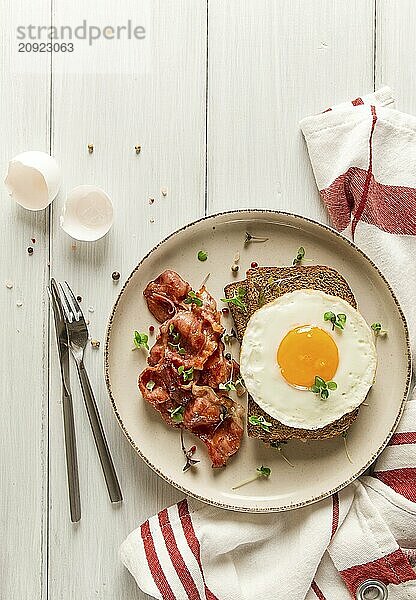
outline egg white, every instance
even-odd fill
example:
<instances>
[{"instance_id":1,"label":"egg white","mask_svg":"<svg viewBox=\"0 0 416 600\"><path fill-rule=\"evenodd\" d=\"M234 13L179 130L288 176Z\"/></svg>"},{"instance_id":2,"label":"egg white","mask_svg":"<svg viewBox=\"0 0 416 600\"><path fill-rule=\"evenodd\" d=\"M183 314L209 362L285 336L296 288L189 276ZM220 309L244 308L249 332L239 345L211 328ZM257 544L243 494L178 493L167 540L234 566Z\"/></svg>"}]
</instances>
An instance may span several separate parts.
<instances>
[{"instance_id":1,"label":"egg white","mask_svg":"<svg viewBox=\"0 0 416 600\"><path fill-rule=\"evenodd\" d=\"M304 289L288 293L267 304L255 312L250 319L242 341L240 360L241 373L248 391L260 407L268 414L288 426L312 430L324 427L352 411L364 401L374 381L377 361L377 357L372 331L360 313L344 300L317 290ZM287 383L281 374L276 358L280 342L290 330L303 325L311 325L319 327L332 336L338 348L339 356L339 364L333 379L337 384L337 390L331 391L327 400L322 400L318 394L296 388ZM332 323L324 321L323 314L328 311L347 314L345 330L336 329L332 332Z\"/></svg>"}]
</instances>

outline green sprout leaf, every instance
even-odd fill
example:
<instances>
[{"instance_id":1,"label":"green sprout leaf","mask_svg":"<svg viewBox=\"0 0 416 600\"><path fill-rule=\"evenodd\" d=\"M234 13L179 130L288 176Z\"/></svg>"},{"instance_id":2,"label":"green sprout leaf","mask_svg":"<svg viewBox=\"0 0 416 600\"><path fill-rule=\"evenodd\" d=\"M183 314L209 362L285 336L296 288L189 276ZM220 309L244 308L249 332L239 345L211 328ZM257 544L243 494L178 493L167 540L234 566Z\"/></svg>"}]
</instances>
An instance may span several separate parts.
<instances>
[{"instance_id":1,"label":"green sprout leaf","mask_svg":"<svg viewBox=\"0 0 416 600\"><path fill-rule=\"evenodd\" d=\"M251 415L248 420L250 424L260 427L262 429L267 432L270 432L270 428L272 427L272 423L266 421L264 417L261 415L257 416L255 415Z\"/></svg>"},{"instance_id":2,"label":"green sprout leaf","mask_svg":"<svg viewBox=\"0 0 416 600\"><path fill-rule=\"evenodd\" d=\"M245 312L247 312L247 308L245 303L244 301L246 293L245 289L241 287L233 293L235 294L230 298L221 298L222 302L235 305L236 307Z\"/></svg>"},{"instance_id":3,"label":"green sprout leaf","mask_svg":"<svg viewBox=\"0 0 416 600\"><path fill-rule=\"evenodd\" d=\"M176 332L173 324L171 323L169 326L169 334L172 339L173 340L168 342L169 346L175 349L182 356L186 354L186 350L182 347L181 346L180 341L181 337L179 332Z\"/></svg>"},{"instance_id":4,"label":"green sprout leaf","mask_svg":"<svg viewBox=\"0 0 416 600\"><path fill-rule=\"evenodd\" d=\"M206 261L208 257L208 255L206 251L200 250L198 253L198 260L202 262Z\"/></svg>"},{"instance_id":5,"label":"green sprout leaf","mask_svg":"<svg viewBox=\"0 0 416 600\"><path fill-rule=\"evenodd\" d=\"M149 380L146 385L146 388L151 391L152 391L155 386L155 382L153 380Z\"/></svg>"},{"instance_id":6,"label":"green sprout leaf","mask_svg":"<svg viewBox=\"0 0 416 600\"><path fill-rule=\"evenodd\" d=\"M220 388L218 389L229 391L236 391L236 388L233 382L232 381L228 381L225 383L220 383L218 387Z\"/></svg>"},{"instance_id":7,"label":"green sprout leaf","mask_svg":"<svg viewBox=\"0 0 416 600\"><path fill-rule=\"evenodd\" d=\"M373 331L375 336L383 336L387 334L387 330L383 330L382 328L382 324L380 322L376 322L371 324L371 328Z\"/></svg>"},{"instance_id":8,"label":"green sprout leaf","mask_svg":"<svg viewBox=\"0 0 416 600\"><path fill-rule=\"evenodd\" d=\"M193 372L194 368L192 367L191 367L187 370L186 371L184 365L180 365L177 370L179 375L182 375L184 383L193 379Z\"/></svg>"},{"instance_id":9,"label":"green sprout leaf","mask_svg":"<svg viewBox=\"0 0 416 600\"><path fill-rule=\"evenodd\" d=\"M145 333L141 333L136 330L134 332L134 336L133 341L136 348L139 349L145 348L145 349L149 350L148 341L148 335Z\"/></svg>"},{"instance_id":10,"label":"green sprout leaf","mask_svg":"<svg viewBox=\"0 0 416 600\"><path fill-rule=\"evenodd\" d=\"M190 291L189 291L187 296L184 300L185 305L186 304L194 304L199 307L202 307L203 303L201 299L197 297L196 293L192 290Z\"/></svg>"},{"instance_id":11,"label":"green sprout leaf","mask_svg":"<svg viewBox=\"0 0 416 600\"><path fill-rule=\"evenodd\" d=\"M305 251L304 247L299 247L296 255L292 262L292 265L299 265L305 256Z\"/></svg>"},{"instance_id":12,"label":"green sprout leaf","mask_svg":"<svg viewBox=\"0 0 416 600\"><path fill-rule=\"evenodd\" d=\"M344 313L340 313L336 315L332 311L328 311L324 313L323 317L325 321L330 321L332 324L332 330L336 329L335 328L335 327L341 330L344 330L347 318L345 314Z\"/></svg>"},{"instance_id":13,"label":"green sprout leaf","mask_svg":"<svg viewBox=\"0 0 416 600\"><path fill-rule=\"evenodd\" d=\"M271 474L271 469L268 467L262 465L262 466L257 468L256 471L259 477L264 477L268 478Z\"/></svg>"},{"instance_id":14,"label":"green sprout leaf","mask_svg":"<svg viewBox=\"0 0 416 600\"><path fill-rule=\"evenodd\" d=\"M326 388L326 384L325 380L318 376L315 376L315 386L319 388Z\"/></svg>"},{"instance_id":15,"label":"green sprout leaf","mask_svg":"<svg viewBox=\"0 0 416 600\"><path fill-rule=\"evenodd\" d=\"M186 407L180 406L178 406L178 407L170 411L170 415L172 420L176 423L182 423L183 421L183 416L185 408Z\"/></svg>"},{"instance_id":16,"label":"green sprout leaf","mask_svg":"<svg viewBox=\"0 0 416 600\"><path fill-rule=\"evenodd\" d=\"M329 396L329 392L337 389L337 385L335 381L331 381L325 382L325 380L319 376L315 376L315 381L313 385L308 389L314 393L319 394L320 398L326 400Z\"/></svg>"}]
</instances>

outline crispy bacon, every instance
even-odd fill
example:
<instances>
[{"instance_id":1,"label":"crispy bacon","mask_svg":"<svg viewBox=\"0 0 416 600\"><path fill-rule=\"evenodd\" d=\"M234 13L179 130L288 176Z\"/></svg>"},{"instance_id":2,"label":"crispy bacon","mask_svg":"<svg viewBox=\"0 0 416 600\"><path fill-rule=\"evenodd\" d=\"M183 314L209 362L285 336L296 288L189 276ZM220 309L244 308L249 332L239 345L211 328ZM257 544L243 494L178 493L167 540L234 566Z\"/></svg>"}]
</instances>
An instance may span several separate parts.
<instances>
[{"instance_id":1,"label":"crispy bacon","mask_svg":"<svg viewBox=\"0 0 416 600\"><path fill-rule=\"evenodd\" d=\"M159 322L163 322L174 315L178 307L184 300L191 289L190 285L181 278L175 271L170 270L166 270L154 280L148 283L143 293L150 311Z\"/></svg>"},{"instance_id":2,"label":"crispy bacon","mask_svg":"<svg viewBox=\"0 0 416 600\"><path fill-rule=\"evenodd\" d=\"M210 356L214 353L218 346L219 342L219 334L213 330L210 322L206 320L202 315L198 315L192 310L180 310L173 318L168 320L160 327L160 331L155 344L151 350L149 358L149 364L154 365L158 363L165 357L174 364L178 366L183 365L186 369L193 368L199 370L203 369L205 363Z\"/></svg>"},{"instance_id":3,"label":"crispy bacon","mask_svg":"<svg viewBox=\"0 0 416 600\"><path fill-rule=\"evenodd\" d=\"M216 429L210 434L206 436L200 436L200 439L204 442L207 447L208 451L213 467L220 467L225 466L229 457L236 453L240 446L244 429L243 426L243 407L235 402L236 410L232 418L227 419Z\"/></svg>"},{"instance_id":4,"label":"crispy bacon","mask_svg":"<svg viewBox=\"0 0 416 600\"><path fill-rule=\"evenodd\" d=\"M237 362L224 358L224 345L221 339L224 330L221 324L221 313L217 309L215 300L203 286L195 295L203 303L184 303L192 287L173 271L165 271L146 286L144 294L150 311L162 324L148 358L148 367L140 374L138 384L143 397L157 410L168 425L185 428L200 438L207 447L214 468L224 466L229 458L239 449L243 432L243 407L227 396L225 391L219 389L219 384L238 378L239 368ZM183 406L183 420L177 423L172 420L171 412ZM190 379L184 378L182 369L191 371Z\"/></svg>"}]
</instances>

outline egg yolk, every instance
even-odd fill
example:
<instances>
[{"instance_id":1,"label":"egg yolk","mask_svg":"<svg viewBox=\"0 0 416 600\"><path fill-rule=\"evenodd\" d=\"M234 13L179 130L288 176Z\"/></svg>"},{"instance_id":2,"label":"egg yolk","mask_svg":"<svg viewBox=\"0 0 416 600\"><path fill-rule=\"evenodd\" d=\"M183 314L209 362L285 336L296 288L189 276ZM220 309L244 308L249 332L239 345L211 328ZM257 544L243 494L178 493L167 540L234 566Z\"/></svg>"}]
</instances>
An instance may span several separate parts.
<instances>
[{"instance_id":1,"label":"egg yolk","mask_svg":"<svg viewBox=\"0 0 416 600\"><path fill-rule=\"evenodd\" d=\"M310 388L314 383L316 375L327 381L330 381L335 374L339 363L338 349L334 340L330 334L318 327L309 325L304 325L289 331L280 343L277 353L277 362L283 377L289 384L299 387Z\"/></svg>"}]
</instances>

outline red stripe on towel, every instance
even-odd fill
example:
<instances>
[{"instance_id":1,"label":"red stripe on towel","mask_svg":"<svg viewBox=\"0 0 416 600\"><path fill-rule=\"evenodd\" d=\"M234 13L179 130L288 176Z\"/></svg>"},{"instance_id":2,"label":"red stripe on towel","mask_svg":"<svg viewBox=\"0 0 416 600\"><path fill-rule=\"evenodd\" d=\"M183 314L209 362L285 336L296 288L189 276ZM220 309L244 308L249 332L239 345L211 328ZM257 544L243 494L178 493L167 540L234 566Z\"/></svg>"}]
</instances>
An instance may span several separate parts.
<instances>
[{"instance_id":1,"label":"red stripe on towel","mask_svg":"<svg viewBox=\"0 0 416 600\"><path fill-rule=\"evenodd\" d=\"M411 501L416 502L416 468L402 468L400 469L396 469L384 471L379 471L374 473L375 476L384 483L406 498Z\"/></svg>"},{"instance_id":2,"label":"red stripe on towel","mask_svg":"<svg viewBox=\"0 0 416 600\"><path fill-rule=\"evenodd\" d=\"M364 103L364 102L361 97L359 97L351 101L352 105L354 106L363 105Z\"/></svg>"},{"instance_id":3,"label":"red stripe on towel","mask_svg":"<svg viewBox=\"0 0 416 600\"><path fill-rule=\"evenodd\" d=\"M147 561L152 577L164 600L176 600L171 588L166 578L159 561L156 551L150 528L149 521L147 521L141 525L141 534Z\"/></svg>"},{"instance_id":4,"label":"red stripe on towel","mask_svg":"<svg viewBox=\"0 0 416 600\"><path fill-rule=\"evenodd\" d=\"M333 505L332 518L332 522L331 541L337 530L339 522L339 497L338 493L334 493L332 497Z\"/></svg>"},{"instance_id":5,"label":"red stripe on towel","mask_svg":"<svg viewBox=\"0 0 416 600\"><path fill-rule=\"evenodd\" d=\"M355 230L358 223L364 210L367 200L369 192L370 184L372 177L372 141L375 125L377 120L377 116L375 106L371 106L372 119L372 123L369 140L369 164L368 168L362 196L356 212L353 219L351 228L352 238L354 238Z\"/></svg>"},{"instance_id":6,"label":"red stripe on towel","mask_svg":"<svg viewBox=\"0 0 416 600\"><path fill-rule=\"evenodd\" d=\"M170 523L167 508L158 513L158 517L161 531L173 566L188 596L192 600L200 600L200 594L188 568L178 548L172 527Z\"/></svg>"},{"instance_id":7,"label":"red stripe on towel","mask_svg":"<svg viewBox=\"0 0 416 600\"><path fill-rule=\"evenodd\" d=\"M401 433L394 433L389 443L389 445L394 445L411 444L416 443L416 432L405 432Z\"/></svg>"},{"instance_id":8,"label":"red stripe on towel","mask_svg":"<svg viewBox=\"0 0 416 600\"><path fill-rule=\"evenodd\" d=\"M319 600L326 600L326 599L322 592L315 581L313 580L311 585L311 589L312 589Z\"/></svg>"},{"instance_id":9,"label":"red stripe on towel","mask_svg":"<svg viewBox=\"0 0 416 600\"><path fill-rule=\"evenodd\" d=\"M339 572L351 594L355 597L356 591L359 585L366 580L374 578L375 573L377 579L387 585L390 583L397 584L412 580L416 580L416 573L412 568L409 561L400 549L394 552L377 560L362 565L361 564Z\"/></svg>"},{"instance_id":10,"label":"red stripe on towel","mask_svg":"<svg viewBox=\"0 0 416 600\"><path fill-rule=\"evenodd\" d=\"M195 532L189 511L187 500L185 499L178 503L178 511L185 537L188 543L190 549L197 561L200 568L205 587L206 600L218 600L214 594L209 590L205 582L205 578L202 566L200 548L200 544Z\"/></svg>"}]
</instances>

